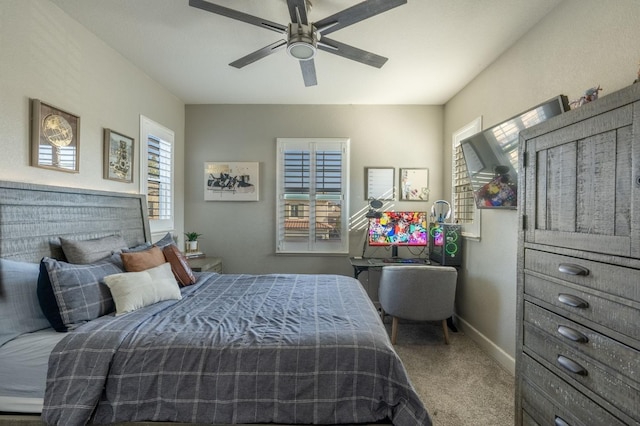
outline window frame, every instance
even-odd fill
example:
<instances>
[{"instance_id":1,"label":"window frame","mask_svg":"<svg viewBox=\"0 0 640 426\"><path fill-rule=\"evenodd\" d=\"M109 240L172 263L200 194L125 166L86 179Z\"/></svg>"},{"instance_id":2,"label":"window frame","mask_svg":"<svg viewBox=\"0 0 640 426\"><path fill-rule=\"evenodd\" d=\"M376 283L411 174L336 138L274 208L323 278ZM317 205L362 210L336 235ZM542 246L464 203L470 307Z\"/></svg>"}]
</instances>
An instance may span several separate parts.
<instances>
[{"instance_id":1,"label":"window frame","mask_svg":"<svg viewBox=\"0 0 640 426\"><path fill-rule=\"evenodd\" d=\"M148 151L149 139L152 138L169 144L171 148L169 188L169 217L165 219L152 219L149 215L149 221L150 231L152 235L158 236L175 230L175 135L174 131L142 115L140 115L140 193L148 196Z\"/></svg>"},{"instance_id":2,"label":"window frame","mask_svg":"<svg viewBox=\"0 0 640 426\"><path fill-rule=\"evenodd\" d=\"M349 254L349 222L348 218L349 206L349 167L350 138L277 138L276 203L276 254L315 254L337 255ZM316 153L325 151L341 151L340 174L340 189L336 195L315 194L316 180ZM285 151L309 151L310 155L308 169L310 182L308 192L285 194ZM335 240L330 237L326 239L318 239L318 233L314 224L320 223L315 219L317 201L327 202L327 207L331 204L331 200L339 201L340 209L339 215L335 217L324 216L329 222L338 223L339 239ZM285 221L291 218L292 210L288 210L286 203L287 196L290 201L298 199L308 203L308 212L300 203L296 209L299 215L303 211L311 216L308 221L306 235L295 241L285 239ZM323 174L323 178L328 177Z\"/></svg>"},{"instance_id":3,"label":"window frame","mask_svg":"<svg viewBox=\"0 0 640 426\"><path fill-rule=\"evenodd\" d=\"M475 202L473 204L474 212L472 222L467 222L463 223L457 222L457 217L455 209L457 198L456 188L457 184L456 169L461 166L456 162L456 152L459 148L461 141L473 135L482 131L482 117L480 116L473 120L469 123L457 130L453 132L452 139L452 159L451 188L452 212L451 219L453 223L459 223L462 227L462 233L463 237L479 241L481 236L481 210L476 207Z\"/></svg>"}]
</instances>

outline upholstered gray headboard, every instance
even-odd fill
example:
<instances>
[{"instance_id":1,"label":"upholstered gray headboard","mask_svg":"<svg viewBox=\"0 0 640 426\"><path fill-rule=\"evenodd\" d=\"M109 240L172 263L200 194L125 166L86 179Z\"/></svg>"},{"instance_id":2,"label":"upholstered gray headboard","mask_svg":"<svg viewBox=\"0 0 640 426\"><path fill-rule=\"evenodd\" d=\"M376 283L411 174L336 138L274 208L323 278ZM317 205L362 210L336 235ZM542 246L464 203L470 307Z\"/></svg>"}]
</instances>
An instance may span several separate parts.
<instances>
[{"instance_id":1,"label":"upholstered gray headboard","mask_svg":"<svg viewBox=\"0 0 640 426\"><path fill-rule=\"evenodd\" d=\"M81 240L97 238L117 234L121 235L130 247L151 240L147 214L146 199L144 195L59 187L4 181L0 181L0 257L29 262L38 262L45 256L64 259L60 246L59 237Z\"/></svg>"}]
</instances>

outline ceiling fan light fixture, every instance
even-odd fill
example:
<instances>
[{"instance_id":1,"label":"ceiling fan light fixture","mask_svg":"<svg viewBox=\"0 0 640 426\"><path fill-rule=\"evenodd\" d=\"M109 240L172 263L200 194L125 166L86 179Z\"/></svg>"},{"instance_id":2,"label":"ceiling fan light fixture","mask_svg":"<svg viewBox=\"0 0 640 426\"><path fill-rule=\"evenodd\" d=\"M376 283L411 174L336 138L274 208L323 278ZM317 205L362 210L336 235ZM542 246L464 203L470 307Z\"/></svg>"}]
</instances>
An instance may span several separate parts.
<instances>
[{"instance_id":1,"label":"ceiling fan light fixture","mask_svg":"<svg viewBox=\"0 0 640 426\"><path fill-rule=\"evenodd\" d=\"M310 25L291 23L289 26L287 46L287 51L290 56L298 60L308 60L313 59L317 51L317 36L312 26Z\"/></svg>"},{"instance_id":2,"label":"ceiling fan light fixture","mask_svg":"<svg viewBox=\"0 0 640 426\"><path fill-rule=\"evenodd\" d=\"M287 51L289 55L296 59L301 60L309 60L313 58L316 53L316 49L313 45L306 42L290 42L287 47Z\"/></svg>"}]
</instances>

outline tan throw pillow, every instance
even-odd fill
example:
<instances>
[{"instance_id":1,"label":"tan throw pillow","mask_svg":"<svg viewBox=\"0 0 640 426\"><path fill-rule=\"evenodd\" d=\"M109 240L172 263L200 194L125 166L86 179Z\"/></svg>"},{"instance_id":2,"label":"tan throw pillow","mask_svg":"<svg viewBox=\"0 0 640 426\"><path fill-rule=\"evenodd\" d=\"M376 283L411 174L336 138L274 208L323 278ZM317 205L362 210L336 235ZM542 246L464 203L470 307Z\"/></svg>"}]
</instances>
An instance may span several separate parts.
<instances>
[{"instance_id":1,"label":"tan throw pillow","mask_svg":"<svg viewBox=\"0 0 640 426\"><path fill-rule=\"evenodd\" d=\"M180 251L177 246L170 244L163 248L164 259L171 264L171 269L177 281L183 286L187 286L195 283L196 281L195 277L191 269L185 256Z\"/></svg>"},{"instance_id":2,"label":"tan throw pillow","mask_svg":"<svg viewBox=\"0 0 640 426\"><path fill-rule=\"evenodd\" d=\"M151 249L139 252L125 253L121 253L121 257L124 267L127 272L140 272L160 265L167 262L160 248L156 247L152 247Z\"/></svg>"}]
</instances>

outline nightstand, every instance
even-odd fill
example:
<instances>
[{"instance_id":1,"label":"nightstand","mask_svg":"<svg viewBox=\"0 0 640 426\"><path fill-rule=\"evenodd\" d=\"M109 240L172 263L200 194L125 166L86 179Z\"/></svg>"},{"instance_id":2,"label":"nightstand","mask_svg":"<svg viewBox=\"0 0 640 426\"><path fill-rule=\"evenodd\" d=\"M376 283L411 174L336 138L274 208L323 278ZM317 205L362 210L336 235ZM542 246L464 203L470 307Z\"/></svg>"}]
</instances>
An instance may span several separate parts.
<instances>
[{"instance_id":1,"label":"nightstand","mask_svg":"<svg viewBox=\"0 0 640 426\"><path fill-rule=\"evenodd\" d=\"M198 258L188 259L189 265L194 272L212 272L223 273L223 263L222 258L216 257L202 257Z\"/></svg>"}]
</instances>

